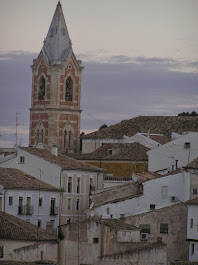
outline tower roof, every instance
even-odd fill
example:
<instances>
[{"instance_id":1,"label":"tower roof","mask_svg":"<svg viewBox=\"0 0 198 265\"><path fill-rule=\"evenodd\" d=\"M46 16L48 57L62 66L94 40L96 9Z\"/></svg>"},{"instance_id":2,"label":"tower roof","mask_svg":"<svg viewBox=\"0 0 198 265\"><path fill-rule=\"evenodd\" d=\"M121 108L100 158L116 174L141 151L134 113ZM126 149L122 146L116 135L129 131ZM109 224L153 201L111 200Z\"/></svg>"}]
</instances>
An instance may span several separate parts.
<instances>
[{"instance_id":1,"label":"tower roof","mask_svg":"<svg viewBox=\"0 0 198 265\"><path fill-rule=\"evenodd\" d=\"M48 60L49 64L62 64L63 61L67 59L72 50L71 41L68 32L63 13L61 5L59 0L50 26L45 42L44 40L43 51L46 56Z\"/></svg>"}]
</instances>

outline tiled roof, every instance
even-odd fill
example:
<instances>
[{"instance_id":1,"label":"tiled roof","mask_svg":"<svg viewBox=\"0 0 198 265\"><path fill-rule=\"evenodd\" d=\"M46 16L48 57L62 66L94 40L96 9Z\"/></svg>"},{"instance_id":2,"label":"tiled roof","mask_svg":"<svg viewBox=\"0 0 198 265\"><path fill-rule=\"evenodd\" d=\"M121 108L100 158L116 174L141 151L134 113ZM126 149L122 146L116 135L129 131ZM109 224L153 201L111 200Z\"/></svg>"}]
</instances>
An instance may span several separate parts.
<instances>
[{"instance_id":1,"label":"tiled roof","mask_svg":"<svg viewBox=\"0 0 198 265\"><path fill-rule=\"evenodd\" d=\"M60 190L53 186L37 179L17 169L7 168L0 168L0 185L4 186L5 189L20 189L39 190L37 189L43 190L56 191L60 191Z\"/></svg>"},{"instance_id":2,"label":"tiled roof","mask_svg":"<svg viewBox=\"0 0 198 265\"><path fill-rule=\"evenodd\" d=\"M150 149L138 143L107 143L109 144L104 144L99 148L93 152L92 153L80 154L74 154L72 155L76 158L74 159L85 160L116 160L116 161L120 160L141 161L148 161L148 157L146 153ZM112 154L110 155L108 150L112 150Z\"/></svg>"},{"instance_id":3,"label":"tiled roof","mask_svg":"<svg viewBox=\"0 0 198 265\"><path fill-rule=\"evenodd\" d=\"M49 234L43 229L40 228L30 223L11 215L0 211L0 238L3 239L23 240L36 241L52 241L57 240L57 236Z\"/></svg>"},{"instance_id":4,"label":"tiled roof","mask_svg":"<svg viewBox=\"0 0 198 265\"><path fill-rule=\"evenodd\" d=\"M155 134L162 134L167 137L170 137L172 132L176 133L181 134L186 131L198 132L198 116L194 116L189 117L183 116L140 116L124 121L119 123L83 136L82 139L121 139L125 135L130 137L138 133L147 133L147 132Z\"/></svg>"},{"instance_id":5,"label":"tiled roof","mask_svg":"<svg viewBox=\"0 0 198 265\"><path fill-rule=\"evenodd\" d=\"M185 167L183 168L190 169L198 169L198 157L191 162Z\"/></svg>"},{"instance_id":6,"label":"tiled roof","mask_svg":"<svg viewBox=\"0 0 198 265\"><path fill-rule=\"evenodd\" d=\"M187 201L186 204L193 205L198 205L198 197L196 197L192 199Z\"/></svg>"},{"instance_id":7,"label":"tiled roof","mask_svg":"<svg viewBox=\"0 0 198 265\"><path fill-rule=\"evenodd\" d=\"M150 248L154 248L162 246L166 246L166 244L165 243L151 242L137 242L132 244L131 243L130 248L129 248L120 252L118 252L110 254L103 255L102 257L109 257L116 256L118 259L118 255L121 255L129 253L133 253L134 251L147 249Z\"/></svg>"},{"instance_id":8,"label":"tiled roof","mask_svg":"<svg viewBox=\"0 0 198 265\"><path fill-rule=\"evenodd\" d=\"M48 151L45 149L34 148L26 147L21 147L19 148L29 153L47 161L51 163L53 163L67 170L79 170L83 171L100 172L105 172L105 169L99 168L74 159L65 155L59 154L56 156L52 154Z\"/></svg>"},{"instance_id":9,"label":"tiled roof","mask_svg":"<svg viewBox=\"0 0 198 265\"><path fill-rule=\"evenodd\" d=\"M8 261L2 260L4 261L0 261L0 265L53 265L57 264L55 262L45 261L38 262L38 261L33 262L29 262L15 261Z\"/></svg>"}]
</instances>

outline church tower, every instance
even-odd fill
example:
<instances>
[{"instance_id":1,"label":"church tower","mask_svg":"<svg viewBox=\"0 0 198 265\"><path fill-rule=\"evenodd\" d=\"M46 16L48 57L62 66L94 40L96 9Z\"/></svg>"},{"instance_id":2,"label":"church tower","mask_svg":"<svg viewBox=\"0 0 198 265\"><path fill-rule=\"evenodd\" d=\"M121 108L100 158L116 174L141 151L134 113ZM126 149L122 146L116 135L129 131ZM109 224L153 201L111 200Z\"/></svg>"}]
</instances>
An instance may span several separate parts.
<instances>
[{"instance_id":1,"label":"church tower","mask_svg":"<svg viewBox=\"0 0 198 265\"><path fill-rule=\"evenodd\" d=\"M72 45L69 36L60 2L59 2L56 9L46 38L42 49L37 59L33 60L32 71L32 95L30 113L30 127L29 144L34 145L41 143L45 146L51 147L54 145L66 150L72 150L76 152L79 148L80 123L81 117L80 103L81 99L81 75L83 67L81 65L81 61L77 60L72 50Z\"/></svg>"}]
</instances>

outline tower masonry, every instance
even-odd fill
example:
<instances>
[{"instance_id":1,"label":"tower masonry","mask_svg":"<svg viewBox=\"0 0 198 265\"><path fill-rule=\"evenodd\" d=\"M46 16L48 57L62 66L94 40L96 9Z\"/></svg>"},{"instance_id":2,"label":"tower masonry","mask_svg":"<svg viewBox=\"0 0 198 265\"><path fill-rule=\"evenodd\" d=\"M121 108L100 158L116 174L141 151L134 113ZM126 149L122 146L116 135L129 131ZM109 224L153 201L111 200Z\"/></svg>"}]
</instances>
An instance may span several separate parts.
<instances>
[{"instance_id":1,"label":"tower masonry","mask_svg":"<svg viewBox=\"0 0 198 265\"><path fill-rule=\"evenodd\" d=\"M83 68L80 60L77 60L73 52L61 5L59 1L42 49L37 59L33 60L32 71L32 93L30 113L30 127L29 144L34 145L41 143L45 146L51 147L55 145L63 149L76 152L79 148L80 123L81 117L81 111L80 107L81 97L81 76Z\"/></svg>"}]
</instances>

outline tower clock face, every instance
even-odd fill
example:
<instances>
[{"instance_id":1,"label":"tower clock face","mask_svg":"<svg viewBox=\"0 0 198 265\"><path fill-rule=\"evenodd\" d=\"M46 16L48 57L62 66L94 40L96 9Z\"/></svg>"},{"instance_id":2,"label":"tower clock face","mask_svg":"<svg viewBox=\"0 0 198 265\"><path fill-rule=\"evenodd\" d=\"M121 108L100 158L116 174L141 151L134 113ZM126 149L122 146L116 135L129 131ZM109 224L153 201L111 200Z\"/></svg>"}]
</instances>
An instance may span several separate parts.
<instances>
[{"instance_id":1,"label":"tower clock face","mask_svg":"<svg viewBox=\"0 0 198 265\"><path fill-rule=\"evenodd\" d=\"M66 35L66 31L64 27L62 27L61 29L61 33L64 37Z\"/></svg>"}]
</instances>

